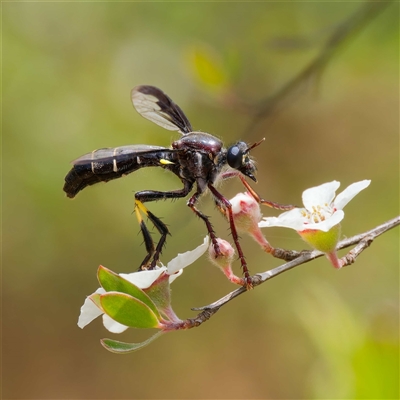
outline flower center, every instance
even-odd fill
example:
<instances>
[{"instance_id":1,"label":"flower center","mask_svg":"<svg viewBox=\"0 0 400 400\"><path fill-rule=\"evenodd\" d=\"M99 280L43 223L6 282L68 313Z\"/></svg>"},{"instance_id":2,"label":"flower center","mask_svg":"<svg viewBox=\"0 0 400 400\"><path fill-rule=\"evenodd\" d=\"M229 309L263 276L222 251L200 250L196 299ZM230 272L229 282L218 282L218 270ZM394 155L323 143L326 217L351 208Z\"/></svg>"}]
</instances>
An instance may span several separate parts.
<instances>
[{"instance_id":1,"label":"flower center","mask_svg":"<svg viewBox=\"0 0 400 400\"><path fill-rule=\"evenodd\" d=\"M302 216L308 220L309 221L305 223L319 223L324 221L331 216L336 210L336 208L330 207L332 206L327 203L323 204L325 205L320 205L312 206L311 210L303 209L301 210Z\"/></svg>"}]
</instances>

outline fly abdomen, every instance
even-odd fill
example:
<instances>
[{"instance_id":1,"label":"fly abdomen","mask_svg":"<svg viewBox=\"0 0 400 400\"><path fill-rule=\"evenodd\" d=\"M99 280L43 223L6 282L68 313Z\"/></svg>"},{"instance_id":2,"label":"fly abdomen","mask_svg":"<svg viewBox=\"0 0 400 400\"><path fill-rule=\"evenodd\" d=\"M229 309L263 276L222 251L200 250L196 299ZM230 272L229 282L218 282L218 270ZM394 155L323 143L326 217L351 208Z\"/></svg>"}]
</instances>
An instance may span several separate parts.
<instances>
[{"instance_id":1,"label":"fly abdomen","mask_svg":"<svg viewBox=\"0 0 400 400\"><path fill-rule=\"evenodd\" d=\"M101 182L106 182L121 177L124 173L124 168L119 169L114 167L113 163L109 163L91 162L91 163L76 165L71 169L65 178L65 184L63 189L66 193L68 197L72 198L76 196L77 193L86 187ZM130 170L129 172L132 172L139 167Z\"/></svg>"},{"instance_id":2,"label":"fly abdomen","mask_svg":"<svg viewBox=\"0 0 400 400\"><path fill-rule=\"evenodd\" d=\"M73 198L80 191L86 187L101 182L105 182L122 177L143 167L160 166L169 169L169 165L173 165L176 155L176 151L157 146L141 145L133 145L114 148L108 148L96 150L81 157L73 162L74 165L65 178L64 190L69 198Z\"/></svg>"}]
</instances>

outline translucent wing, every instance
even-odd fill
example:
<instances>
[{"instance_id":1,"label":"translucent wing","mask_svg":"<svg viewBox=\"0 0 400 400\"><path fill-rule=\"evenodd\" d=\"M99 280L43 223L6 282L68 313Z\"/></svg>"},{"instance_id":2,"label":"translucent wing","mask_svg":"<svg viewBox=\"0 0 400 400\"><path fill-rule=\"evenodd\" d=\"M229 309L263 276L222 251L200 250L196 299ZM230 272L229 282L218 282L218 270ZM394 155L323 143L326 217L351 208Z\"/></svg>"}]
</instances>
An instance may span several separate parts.
<instances>
[{"instance_id":1,"label":"translucent wing","mask_svg":"<svg viewBox=\"0 0 400 400\"><path fill-rule=\"evenodd\" d=\"M178 131L182 134L186 134L193 131L191 124L179 106L172 101L166 94L156 87L147 85L142 85L134 88L131 93L131 97L133 105L138 112L145 118L168 130Z\"/></svg>"},{"instance_id":2,"label":"translucent wing","mask_svg":"<svg viewBox=\"0 0 400 400\"><path fill-rule=\"evenodd\" d=\"M95 150L92 152L81 156L73 161L72 162L73 165L81 165L86 164L89 162L103 161L107 161L117 159L122 160L127 158L131 158L142 155L147 153L156 154L159 152L168 151L172 151L169 149L164 147L148 145L142 145L132 145L122 146L114 148L103 148Z\"/></svg>"}]
</instances>

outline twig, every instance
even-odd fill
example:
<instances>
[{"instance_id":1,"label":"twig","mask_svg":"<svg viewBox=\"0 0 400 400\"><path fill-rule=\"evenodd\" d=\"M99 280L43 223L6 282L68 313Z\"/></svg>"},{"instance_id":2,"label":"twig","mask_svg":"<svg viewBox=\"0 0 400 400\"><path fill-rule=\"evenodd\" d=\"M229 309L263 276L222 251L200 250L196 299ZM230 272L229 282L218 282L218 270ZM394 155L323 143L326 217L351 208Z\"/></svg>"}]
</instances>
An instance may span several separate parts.
<instances>
[{"instance_id":1,"label":"twig","mask_svg":"<svg viewBox=\"0 0 400 400\"><path fill-rule=\"evenodd\" d=\"M356 259L366 248L370 246L374 239L393 228L400 225L400 215L368 231L340 241L337 246L337 250L343 249L355 245L357 246L342 258L346 266L354 263ZM209 319L223 306L235 298L247 291L245 287L240 287L214 302L206 306L191 309L195 311L201 311L195 318L187 319L182 325L182 329L189 329L200 325ZM279 275L291 269L320 257L325 254L318 251L303 251L297 258L289 262L268 271L254 275L252 278L254 288Z\"/></svg>"},{"instance_id":2,"label":"twig","mask_svg":"<svg viewBox=\"0 0 400 400\"><path fill-rule=\"evenodd\" d=\"M329 38L321 51L300 73L290 80L274 94L260 101L252 107L255 111L255 115L251 121L249 126L246 130L247 134L255 128L259 122L269 116L278 106L284 100L297 91L303 85L313 79L320 76L332 57L342 44L369 22L376 17L390 4L391 0L383 2L367 2L350 17L338 25L338 26Z\"/></svg>"}]
</instances>

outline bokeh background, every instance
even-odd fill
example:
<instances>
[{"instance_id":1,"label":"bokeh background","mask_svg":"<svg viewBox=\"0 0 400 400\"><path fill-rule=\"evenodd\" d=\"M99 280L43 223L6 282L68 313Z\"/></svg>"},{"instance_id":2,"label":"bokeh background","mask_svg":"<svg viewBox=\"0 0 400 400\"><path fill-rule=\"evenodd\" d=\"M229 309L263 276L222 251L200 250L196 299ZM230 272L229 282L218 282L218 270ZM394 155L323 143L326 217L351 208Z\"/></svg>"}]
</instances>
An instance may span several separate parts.
<instances>
[{"instance_id":1,"label":"bokeh background","mask_svg":"<svg viewBox=\"0 0 400 400\"><path fill-rule=\"evenodd\" d=\"M265 198L284 203L300 203L302 190L335 179L346 185L366 178L373 183L347 206L342 235L348 236L368 230L399 214L399 4L393 3L346 40L315 79L303 86L250 129L258 104L273 95L305 68L319 53L339 24L362 7L362 3L145 3L37 2L2 4L3 44L3 140L3 229L2 396L8 399L48 399L321 398L398 398L399 253L398 227L376 240L352 266L336 272L324 258L295 269L236 299L200 328L166 335L145 349L125 357L103 350L98 339L108 337L134 343L145 339L151 333L131 330L119 336L108 333L99 319L81 331L76 324L84 298L98 287L95 274L99 263L117 272L133 272L145 255L133 209L133 192L143 189L167 190L181 186L175 177L157 169L144 169L123 179L86 189L73 200L67 199L61 188L72 159L97 148L139 143L167 146L178 136L138 116L130 102L130 89L139 84L151 84L162 88L182 107L196 129L213 133L229 144L240 138L250 143L265 137L266 141L252 153L258 159L258 190ZM209 304L235 288L204 257L191 267L173 284L173 306L182 319L196 315L189 308ZM202 243L206 228L185 205L185 200L150 204L151 210L169 224L172 235L163 254L163 262ZM246 236L241 240L253 274L281 264L264 253ZM289 230L273 229L264 231L272 245L300 250L306 246ZM218 235L229 239L226 223L206 196L200 206L213 219ZM239 182L229 181L220 190L229 197L243 190ZM264 209L264 215L277 215L274 210Z\"/></svg>"}]
</instances>

